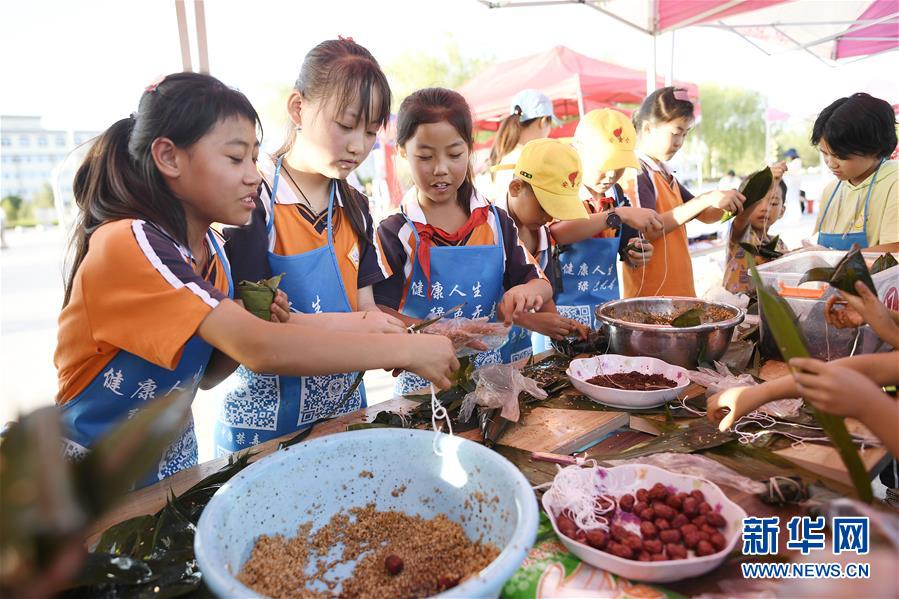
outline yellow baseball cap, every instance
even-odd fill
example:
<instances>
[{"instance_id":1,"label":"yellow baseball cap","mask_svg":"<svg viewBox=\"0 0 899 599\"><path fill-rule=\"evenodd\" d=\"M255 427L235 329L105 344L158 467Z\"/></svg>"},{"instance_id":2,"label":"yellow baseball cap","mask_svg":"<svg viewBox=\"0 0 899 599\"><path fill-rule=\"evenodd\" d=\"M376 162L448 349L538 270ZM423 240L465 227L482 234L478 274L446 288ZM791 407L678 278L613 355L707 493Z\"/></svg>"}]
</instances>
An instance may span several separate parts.
<instances>
[{"instance_id":1,"label":"yellow baseball cap","mask_svg":"<svg viewBox=\"0 0 899 599\"><path fill-rule=\"evenodd\" d=\"M579 149L596 157L602 171L607 171L628 168L640 169L640 165L635 153L635 148L637 135L631 120L622 112L612 109L605 108L590 111L582 117L576 129L574 140Z\"/></svg>"},{"instance_id":2,"label":"yellow baseball cap","mask_svg":"<svg viewBox=\"0 0 899 599\"><path fill-rule=\"evenodd\" d=\"M577 152L572 146L555 139L546 138L529 141L522 149L515 165L496 165L492 170L514 169L514 176L529 184L543 209L553 218L559 220L571 220L589 218L588 213L579 196L579 191L582 180L582 171L581 162Z\"/></svg>"}]
</instances>

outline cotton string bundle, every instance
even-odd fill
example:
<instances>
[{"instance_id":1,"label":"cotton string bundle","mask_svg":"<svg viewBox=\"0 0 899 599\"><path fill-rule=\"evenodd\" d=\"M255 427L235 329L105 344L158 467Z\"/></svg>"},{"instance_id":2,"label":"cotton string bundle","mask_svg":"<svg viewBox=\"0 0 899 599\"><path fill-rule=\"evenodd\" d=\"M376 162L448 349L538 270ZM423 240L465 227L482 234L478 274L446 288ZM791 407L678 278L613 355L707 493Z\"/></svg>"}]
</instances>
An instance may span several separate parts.
<instances>
[{"instance_id":1,"label":"cotton string bundle","mask_svg":"<svg viewBox=\"0 0 899 599\"><path fill-rule=\"evenodd\" d=\"M570 517L581 530L590 530L598 528L609 531L609 522L605 515L616 508L617 502L614 496L607 493L604 485L597 484L599 480L598 469L593 461L594 468L584 468L577 466L560 467L549 491L554 508L558 510L556 515L564 513Z\"/></svg>"}]
</instances>

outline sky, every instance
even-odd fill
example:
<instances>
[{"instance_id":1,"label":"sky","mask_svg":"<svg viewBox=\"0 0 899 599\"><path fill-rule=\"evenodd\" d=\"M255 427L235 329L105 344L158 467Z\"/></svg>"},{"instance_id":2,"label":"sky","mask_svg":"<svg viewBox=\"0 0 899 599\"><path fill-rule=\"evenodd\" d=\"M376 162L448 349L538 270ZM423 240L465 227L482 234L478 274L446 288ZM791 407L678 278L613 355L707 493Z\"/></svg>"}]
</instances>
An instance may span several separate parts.
<instances>
[{"instance_id":1,"label":"sky","mask_svg":"<svg viewBox=\"0 0 899 599\"><path fill-rule=\"evenodd\" d=\"M504 60L543 51L560 44L590 56L643 70L650 62L650 38L582 5L489 9L474 0L209 0L205 1L211 74L244 91L258 108L272 102L277 90L293 83L305 53L318 42L340 35L349 36L370 49L383 65L408 51L438 54L451 36L468 56ZM39 115L48 128L101 129L134 110L142 90L159 75L182 70L174 0L4 0L0 6L0 44L3 92L0 96L1 114ZM899 51L833 68L807 54L794 51L769 57L732 33L695 26L674 34L674 79L734 85L761 92L771 106L799 118L811 117L834 99L856 91L865 91L899 103L899 85L894 74L899 66ZM671 40L668 33L657 40L660 75L671 65ZM815 4L822 12L834 0L820 0ZM193 20L193 2L187 2L189 21Z\"/></svg>"}]
</instances>

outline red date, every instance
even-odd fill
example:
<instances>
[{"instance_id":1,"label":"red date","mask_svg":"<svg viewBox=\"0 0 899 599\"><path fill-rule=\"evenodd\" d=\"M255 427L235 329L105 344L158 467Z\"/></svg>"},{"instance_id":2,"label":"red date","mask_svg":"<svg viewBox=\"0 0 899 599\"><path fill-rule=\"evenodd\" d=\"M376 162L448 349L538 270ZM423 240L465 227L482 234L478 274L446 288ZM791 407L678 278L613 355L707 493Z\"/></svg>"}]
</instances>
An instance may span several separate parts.
<instances>
[{"instance_id":1,"label":"red date","mask_svg":"<svg viewBox=\"0 0 899 599\"><path fill-rule=\"evenodd\" d=\"M662 541L658 539L653 539L649 540L644 540L643 546L645 550L651 554L655 554L662 553L664 547Z\"/></svg>"},{"instance_id":2,"label":"red date","mask_svg":"<svg viewBox=\"0 0 899 599\"><path fill-rule=\"evenodd\" d=\"M618 557L626 559L631 559L633 556L633 552L631 548L625 545L618 543L614 542L610 542L607 547L607 552Z\"/></svg>"},{"instance_id":3,"label":"red date","mask_svg":"<svg viewBox=\"0 0 899 599\"><path fill-rule=\"evenodd\" d=\"M681 514L677 514L671 521L671 527L679 529L683 526L689 523L688 519L685 515Z\"/></svg>"},{"instance_id":4,"label":"red date","mask_svg":"<svg viewBox=\"0 0 899 599\"><path fill-rule=\"evenodd\" d=\"M659 532L659 539L666 544L671 543L680 543L682 538L681 533L677 530L672 529Z\"/></svg>"},{"instance_id":5,"label":"red date","mask_svg":"<svg viewBox=\"0 0 899 599\"><path fill-rule=\"evenodd\" d=\"M635 499L633 495L629 494L624 494L618 501L618 505L620 509L626 512L631 512L634 507L635 503Z\"/></svg>"},{"instance_id":6,"label":"red date","mask_svg":"<svg viewBox=\"0 0 899 599\"><path fill-rule=\"evenodd\" d=\"M725 518L719 513L715 512L711 512L705 515L708 524L716 528L722 528L726 527L727 523Z\"/></svg>"},{"instance_id":7,"label":"red date","mask_svg":"<svg viewBox=\"0 0 899 599\"><path fill-rule=\"evenodd\" d=\"M678 544L670 543L666 545L666 552L669 559L687 559L687 551L686 546Z\"/></svg>"},{"instance_id":8,"label":"red date","mask_svg":"<svg viewBox=\"0 0 899 599\"><path fill-rule=\"evenodd\" d=\"M715 553L715 550L711 543L707 541L700 541L697 546L695 550L696 555L701 557Z\"/></svg>"},{"instance_id":9,"label":"red date","mask_svg":"<svg viewBox=\"0 0 899 599\"><path fill-rule=\"evenodd\" d=\"M597 549L603 549L608 545L609 536L607 532L598 528L586 531L586 536L587 544Z\"/></svg>"},{"instance_id":10,"label":"red date","mask_svg":"<svg viewBox=\"0 0 899 599\"><path fill-rule=\"evenodd\" d=\"M651 522L645 521L641 523L640 528L641 534L644 539L652 539L658 536L658 528Z\"/></svg>"}]
</instances>

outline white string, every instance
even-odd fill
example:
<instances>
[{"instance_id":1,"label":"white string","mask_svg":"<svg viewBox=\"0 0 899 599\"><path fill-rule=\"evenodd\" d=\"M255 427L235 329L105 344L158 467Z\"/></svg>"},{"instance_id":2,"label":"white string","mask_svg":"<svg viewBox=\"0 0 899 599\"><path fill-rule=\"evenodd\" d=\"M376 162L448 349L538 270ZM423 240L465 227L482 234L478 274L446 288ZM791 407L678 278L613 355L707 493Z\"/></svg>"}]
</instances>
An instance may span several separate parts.
<instances>
[{"instance_id":1,"label":"white string","mask_svg":"<svg viewBox=\"0 0 899 599\"><path fill-rule=\"evenodd\" d=\"M585 468L575 465L559 469L552 483L549 492L554 508L559 511L554 515L565 514L573 520L579 529L584 530L600 529L609 531L609 520L605 515L616 510L617 500L600 482L595 462L591 460L593 468Z\"/></svg>"},{"instance_id":2,"label":"white string","mask_svg":"<svg viewBox=\"0 0 899 599\"><path fill-rule=\"evenodd\" d=\"M438 420L445 420L448 430L448 435L453 435L451 420L445 408L437 397L435 388L433 384L430 385L431 391L432 427L435 432L439 432L437 425Z\"/></svg>"}]
</instances>

